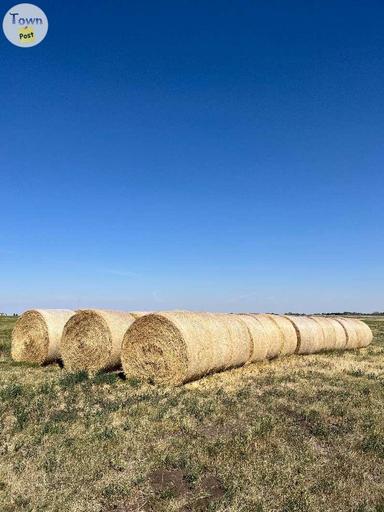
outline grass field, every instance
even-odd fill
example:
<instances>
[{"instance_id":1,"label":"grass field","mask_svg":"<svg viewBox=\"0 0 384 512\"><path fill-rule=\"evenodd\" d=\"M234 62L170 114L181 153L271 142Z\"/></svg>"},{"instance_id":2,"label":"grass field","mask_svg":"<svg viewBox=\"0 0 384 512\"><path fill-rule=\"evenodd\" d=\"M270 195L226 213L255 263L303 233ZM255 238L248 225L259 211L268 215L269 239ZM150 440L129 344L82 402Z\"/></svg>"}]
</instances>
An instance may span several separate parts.
<instances>
[{"instance_id":1,"label":"grass field","mask_svg":"<svg viewBox=\"0 0 384 512\"><path fill-rule=\"evenodd\" d=\"M155 387L134 381L124 381L118 373L99 375L89 380L83 373L70 375L56 365L42 368L12 363L9 355L11 330L15 318L0 318L0 511L120 512L149 511L160 512L187 511L360 511L384 512L384 318L366 319L376 335L372 345L359 351L325 353L311 356L295 356L214 375L178 388Z\"/></svg>"}]
</instances>

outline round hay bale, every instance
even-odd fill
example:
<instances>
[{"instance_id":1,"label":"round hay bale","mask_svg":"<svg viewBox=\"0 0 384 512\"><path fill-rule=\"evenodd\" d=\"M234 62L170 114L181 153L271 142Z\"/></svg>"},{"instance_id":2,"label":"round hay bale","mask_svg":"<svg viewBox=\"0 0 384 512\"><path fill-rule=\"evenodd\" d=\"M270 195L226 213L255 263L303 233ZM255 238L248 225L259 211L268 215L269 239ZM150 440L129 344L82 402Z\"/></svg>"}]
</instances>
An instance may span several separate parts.
<instances>
[{"instance_id":1,"label":"round hay bale","mask_svg":"<svg viewBox=\"0 0 384 512\"><path fill-rule=\"evenodd\" d=\"M278 326L282 333L282 345L280 349L279 356L290 355L296 352L298 342L298 338L296 330L293 325L291 321L283 316L271 314L266 315L273 320Z\"/></svg>"},{"instance_id":2,"label":"round hay bale","mask_svg":"<svg viewBox=\"0 0 384 512\"><path fill-rule=\"evenodd\" d=\"M343 326L346 331L347 337L347 341L346 348L349 349L360 348L368 346L371 342L373 338L372 332L368 325L364 322L358 319L354 318L336 318Z\"/></svg>"},{"instance_id":3,"label":"round hay bale","mask_svg":"<svg viewBox=\"0 0 384 512\"><path fill-rule=\"evenodd\" d=\"M319 324L322 329L323 333L323 343L319 350L332 350L336 348L336 332L332 322L331 322L329 318L324 317L320 316L311 316L312 319Z\"/></svg>"},{"instance_id":4,"label":"round hay bale","mask_svg":"<svg viewBox=\"0 0 384 512\"><path fill-rule=\"evenodd\" d=\"M337 317L336 319L343 327L346 333L347 341L344 349L353 349L358 348L360 343L359 328L358 324L354 323L354 319Z\"/></svg>"},{"instance_id":5,"label":"round hay bale","mask_svg":"<svg viewBox=\"0 0 384 512\"><path fill-rule=\"evenodd\" d=\"M139 317L152 313L150 312L144 312L138 311L134 311L129 313L136 318L141 318Z\"/></svg>"},{"instance_id":6,"label":"round hay bale","mask_svg":"<svg viewBox=\"0 0 384 512\"><path fill-rule=\"evenodd\" d=\"M12 335L11 356L16 361L43 364L59 360L61 356L60 351L60 341L65 323L76 313L71 310L61 309L36 309L25 311L17 321L13 330Z\"/></svg>"},{"instance_id":7,"label":"round hay bale","mask_svg":"<svg viewBox=\"0 0 384 512\"><path fill-rule=\"evenodd\" d=\"M253 348L252 340L247 325L236 315L183 312L164 312L150 314L137 319L128 329L124 336L122 347L122 363L125 374L129 377L135 377L152 382L166 384L179 384L187 382L213 372L233 367L244 365L250 358Z\"/></svg>"},{"instance_id":8,"label":"round hay bale","mask_svg":"<svg viewBox=\"0 0 384 512\"><path fill-rule=\"evenodd\" d=\"M126 312L99 310L81 310L74 315L66 324L63 333L61 343L61 351L64 365L67 370L72 372L79 371L86 371L90 373L117 368L121 366L121 345L124 334L129 326L134 322L135 318L133 314Z\"/></svg>"},{"instance_id":9,"label":"round hay bale","mask_svg":"<svg viewBox=\"0 0 384 512\"><path fill-rule=\"evenodd\" d=\"M318 352L324 344L323 337L323 331L320 325L311 318L304 316L299 316L285 315L285 317L291 321L296 331L298 339L296 353L301 354L309 354Z\"/></svg>"},{"instance_id":10,"label":"round hay bale","mask_svg":"<svg viewBox=\"0 0 384 512\"><path fill-rule=\"evenodd\" d=\"M257 320L261 324L263 328L266 333L268 341L267 346L267 351L266 358L271 359L279 356L282 351L284 344L284 336L283 332L279 326L270 315L266 314L252 314L251 316Z\"/></svg>"},{"instance_id":11,"label":"round hay bale","mask_svg":"<svg viewBox=\"0 0 384 512\"><path fill-rule=\"evenodd\" d=\"M221 321L225 323L228 335L231 341L223 354L220 348L221 343L218 344L218 348L215 353L222 357L225 364L224 368L229 368L241 366L250 360L253 352L253 343L250 331L248 325L243 322L240 315L234 314L229 315L222 313L215 314L210 314L218 321L221 317ZM219 357L215 354L213 362L213 372L215 370Z\"/></svg>"},{"instance_id":12,"label":"round hay bale","mask_svg":"<svg viewBox=\"0 0 384 512\"><path fill-rule=\"evenodd\" d=\"M252 342L252 347L250 355L248 362L251 363L257 361L261 361L266 359L268 353L269 339L268 332L263 325L257 318L256 316L249 314L241 314L240 319L246 324L250 334Z\"/></svg>"},{"instance_id":13,"label":"round hay bale","mask_svg":"<svg viewBox=\"0 0 384 512\"><path fill-rule=\"evenodd\" d=\"M373 336L372 330L370 328L364 321L357 319L353 319L358 323L359 327L359 339L360 343L359 346L361 347L365 347L369 345L372 342Z\"/></svg>"},{"instance_id":14,"label":"round hay bale","mask_svg":"<svg viewBox=\"0 0 384 512\"><path fill-rule=\"evenodd\" d=\"M335 347L334 347L336 350L345 349L347 342L347 335L345 330L343 326L334 318L328 318L328 320L332 323L335 333Z\"/></svg>"}]
</instances>

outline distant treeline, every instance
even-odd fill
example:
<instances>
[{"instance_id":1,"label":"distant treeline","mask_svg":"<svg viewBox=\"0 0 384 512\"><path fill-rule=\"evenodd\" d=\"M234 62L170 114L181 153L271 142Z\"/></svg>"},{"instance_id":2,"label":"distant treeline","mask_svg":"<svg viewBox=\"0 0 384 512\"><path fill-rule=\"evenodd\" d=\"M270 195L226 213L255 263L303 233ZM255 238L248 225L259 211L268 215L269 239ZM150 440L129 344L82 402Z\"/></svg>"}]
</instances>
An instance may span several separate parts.
<instances>
[{"instance_id":1,"label":"distant treeline","mask_svg":"<svg viewBox=\"0 0 384 512\"><path fill-rule=\"evenodd\" d=\"M346 312L329 312L323 313L319 312L315 313L311 313L314 315L331 316L384 316L384 312L378 312L380 311L370 313L356 312L344 311ZM283 314L287 315L300 316L305 316L309 313L288 312ZM10 314L0 312L0 317L4 317L6 316L11 317L15 317L20 316L16 313ZM272 312L268 314L274 314Z\"/></svg>"},{"instance_id":2,"label":"distant treeline","mask_svg":"<svg viewBox=\"0 0 384 512\"><path fill-rule=\"evenodd\" d=\"M343 312L337 312L317 313L313 313L313 315L332 316L384 316L384 312L374 312L370 313L362 312L354 312L347 311ZM289 312L284 314L288 315L305 316L306 314L301 313L300 313Z\"/></svg>"}]
</instances>

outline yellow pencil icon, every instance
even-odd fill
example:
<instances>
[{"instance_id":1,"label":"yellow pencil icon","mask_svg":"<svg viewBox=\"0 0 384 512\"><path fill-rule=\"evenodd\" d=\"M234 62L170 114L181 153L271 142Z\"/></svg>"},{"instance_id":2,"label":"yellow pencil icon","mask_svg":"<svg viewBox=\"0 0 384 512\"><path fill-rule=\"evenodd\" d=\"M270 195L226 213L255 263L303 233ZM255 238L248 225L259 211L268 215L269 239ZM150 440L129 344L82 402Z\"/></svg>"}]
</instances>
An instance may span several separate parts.
<instances>
[{"instance_id":1,"label":"yellow pencil icon","mask_svg":"<svg viewBox=\"0 0 384 512\"><path fill-rule=\"evenodd\" d=\"M28 26L25 26L19 29L19 38L20 42L25 43L30 43L34 41L35 37L34 30Z\"/></svg>"}]
</instances>

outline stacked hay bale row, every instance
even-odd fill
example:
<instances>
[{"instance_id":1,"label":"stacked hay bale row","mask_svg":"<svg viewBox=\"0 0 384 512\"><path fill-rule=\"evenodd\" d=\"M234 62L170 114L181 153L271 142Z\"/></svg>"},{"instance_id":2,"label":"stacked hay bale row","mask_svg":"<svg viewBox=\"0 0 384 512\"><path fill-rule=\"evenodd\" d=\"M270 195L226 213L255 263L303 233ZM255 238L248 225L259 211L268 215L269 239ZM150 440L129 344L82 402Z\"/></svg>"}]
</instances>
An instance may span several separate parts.
<instances>
[{"instance_id":1,"label":"stacked hay bale row","mask_svg":"<svg viewBox=\"0 0 384 512\"><path fill-rule=\"evenodd\" d=\"M91 373L118 368L122 365L127 376L163 383L178 384L193 380L207 374L256 362L293 354L310 354L325 350L358 348L368 345L372 339L372 332L365 323L356 319L262 314L225 314L180 312L145 313L141 312L122 312L99 310L84 310L76 312L65 310L34 310L24 313L18 321L13 333L12 346L13 359L43 364L61 358L69 371L87 371Z\"/></svg>"},{"instance_id":2,"label":"stacked hay bale row","mask_svg":"<svg viewBox=\"0 0 384 512\"><path fill-rule=\"evenodd\" d=\"M121 356L123 369L126 375L158 383L178 384L190 381L207 374L257 361L265 360L296 353L301 354L315 353L325 350L358 348L368 345L372 339L372 333L367 325L357 319L345 319L339 320L323 317L285 316L267 314L225 315L215 315L188 313L157 313L144 316L134 322L124 335ZM239 322L246 325L247 331L239 327ZM221 357L224 346L226 357Z\"/></svg>"},{"instance_id":3,"label":"stacked hay bale row","mask_svg":"<svg viewBox=\"0 0 384 512\"><path fill-rule=\"evenodd\" d=\"M160 383L177 384L193 380L207 374L251 363L294 353L297 345L297 337L295 329L288 319L274 315L250 315L167 312L151 314L142 317L134 322L124 335L122 346L122 365L126 375Z\"/></svg>"},{"instance_id":4,"label":"stacked hay bale row","mask_svg":"<svg viewBox=\"0 0 384 512\"><path fill-rule=\"evenodd\" d=\"M354 349L364 347L370 344L373 336L370 328L363 321L353 318L333 318L317 316L305 317L307 316L287 316L294 326L296 330L298 340L298 344L296 352L299 354L306 354L315 353L326 350Z\"/></svg>"}]
</instances>

